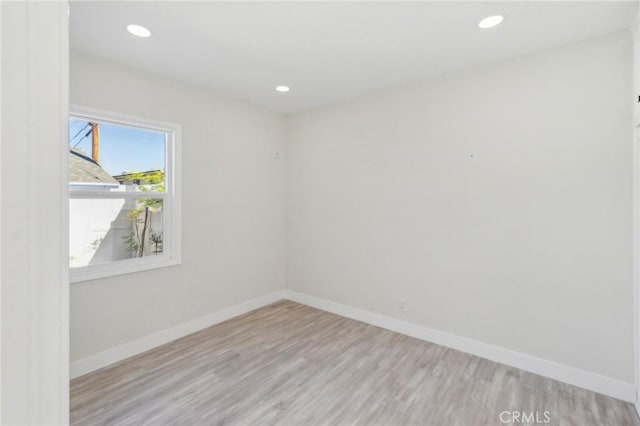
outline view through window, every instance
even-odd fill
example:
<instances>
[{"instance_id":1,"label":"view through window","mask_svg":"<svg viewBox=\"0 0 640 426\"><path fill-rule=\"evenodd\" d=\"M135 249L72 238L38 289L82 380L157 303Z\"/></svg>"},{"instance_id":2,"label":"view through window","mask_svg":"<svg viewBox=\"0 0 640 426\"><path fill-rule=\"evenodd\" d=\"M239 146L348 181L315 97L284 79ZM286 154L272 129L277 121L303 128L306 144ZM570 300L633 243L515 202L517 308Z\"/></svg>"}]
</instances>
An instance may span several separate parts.
<instances>
[{"instance_id":1,"label":"view through window","mask_svg":"<svg viewBox=\"0 0 640 426\"><path fill-rule=\"evenodd\" d=\"M126 260L131 264L143 258L162 258L167 250L170 227L166 220L171 208L171 193L168 179L170 162L168 144L172 136L171 132L89 118L72 116L69 125L69 185L70 203L69 264L72 269L87 268L100 265L119 264Z\"/></svg>"}]
</instances>

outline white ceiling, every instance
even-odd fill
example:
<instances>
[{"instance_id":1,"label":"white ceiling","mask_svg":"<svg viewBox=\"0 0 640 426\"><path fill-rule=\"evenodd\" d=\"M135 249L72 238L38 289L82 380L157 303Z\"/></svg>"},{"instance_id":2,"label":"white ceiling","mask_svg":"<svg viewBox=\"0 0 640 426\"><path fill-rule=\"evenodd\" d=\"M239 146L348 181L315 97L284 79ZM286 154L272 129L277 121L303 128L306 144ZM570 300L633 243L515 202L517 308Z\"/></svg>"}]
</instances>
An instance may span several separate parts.
<instances>
[{"instance_id":1,"label":"white ceiling","mask_svg":"<svg viewBox=\"0 0 640 426\"><path fill-rule=\"evenodd\" d=\"M295 112L455 70L603 35L628 28L636 7L636 2L352 2L226 2L109 2L72 2L71 11L71 49L107 58L282 112ZM507 16L503 25L491 30L478 30L477 21L490 14L503 14ZM152 31L152 37L143 39L132 36L124 28L131 23L144 25ZM274 87L280 84L290 85L291 91L285 94L275 92Z\"/></svg>"}]
</instances>

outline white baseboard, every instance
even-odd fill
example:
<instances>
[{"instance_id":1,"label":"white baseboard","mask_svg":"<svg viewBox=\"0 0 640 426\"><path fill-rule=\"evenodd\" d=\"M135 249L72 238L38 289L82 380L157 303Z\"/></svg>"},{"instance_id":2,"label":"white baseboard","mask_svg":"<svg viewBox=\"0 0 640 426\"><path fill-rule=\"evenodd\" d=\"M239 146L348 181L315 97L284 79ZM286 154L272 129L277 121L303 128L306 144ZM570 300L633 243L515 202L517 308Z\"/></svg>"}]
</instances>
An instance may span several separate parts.
<instances>
[{"instance_id":1,"label":"white baseboard","mask_svg":"<svg viewBox=\"0 0 640 426\"><path fill-rule=\"evenodd\" d=\"M284 291L281 290L234 305L196 319L158 332L89 356L71 363L70 370L70 375L72 379L112 364L132 356L214 325L277 301L284 299Z\"/></svg>"},{"instance_id":2,"label":"white baseboard","mask_svg":"<svg viewBox=\"0 0 640 426\"><path fill-rule=\"evenodd\" d=\"M329 312L433 343L448 347L586 389L629 402L636 402L636 390L634 385L590 372L467 338L342 304L290 290L281 290L215 312L205 316L144 337L73 362L70 367L71 378L75 378L140 353L282 299L287 299Z\"/></svg>"},{"instance_id":3,"label":"white baseboard","mask_svg":"<svg viewBox=\"0 0 640 426\"><path fill-rule=\"evenodd\" d=\"M416 338L451 348L543 376L629 402L635 402L635 385L579 369L521 353L497 346L433 329L427 327L334 302L328 300L289 290L285 290L284 298L306 305Z\"/></svg>"}]
</instances>

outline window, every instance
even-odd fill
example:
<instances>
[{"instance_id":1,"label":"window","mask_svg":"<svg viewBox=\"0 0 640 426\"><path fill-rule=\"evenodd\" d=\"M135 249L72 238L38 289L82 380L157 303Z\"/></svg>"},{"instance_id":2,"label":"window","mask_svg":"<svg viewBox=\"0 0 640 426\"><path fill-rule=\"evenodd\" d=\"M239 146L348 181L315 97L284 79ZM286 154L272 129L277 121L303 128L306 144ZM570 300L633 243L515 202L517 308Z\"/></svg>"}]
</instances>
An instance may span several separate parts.
<instances>
[{"instance_id":1,"label":"window","mask_svg":"<svg viewBox=\"0 0 640 426\"><path fill-rule=\"evenodd\" d=\"M69 127L69 261L71 281L76 282L173 265L180 263L180 207L179 164L180 126L72 106Z\"/></svg>"}]
</instances>

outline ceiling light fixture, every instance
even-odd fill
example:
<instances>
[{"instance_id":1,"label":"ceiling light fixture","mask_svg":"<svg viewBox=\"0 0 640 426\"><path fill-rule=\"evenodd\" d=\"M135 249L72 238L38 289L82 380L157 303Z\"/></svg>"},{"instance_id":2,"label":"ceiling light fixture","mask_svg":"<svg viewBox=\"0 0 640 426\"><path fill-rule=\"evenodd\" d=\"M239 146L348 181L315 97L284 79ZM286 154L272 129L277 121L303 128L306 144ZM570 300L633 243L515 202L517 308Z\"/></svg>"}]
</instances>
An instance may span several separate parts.
<instances>
[{"instance_id":1,"label":"ceiling light fixture","mask_svg":"<svg viewBox=\"0 0 640 426\"><path fill-rule=\"evenodd\" d=\"M146 38L151 36L151 31L145 27L139 25L131 24L126 27L128 31L129 32L134 35L139 37Z\"/></svg>"},{"instance_id":2,"label":"ceiling light fixture","mask_svg":"<svg viewBox=\"0 0 640 426\"><path fill-rule=\"evenodd\" d=\"M499 25L503 22L504 18L502 15L492 15L494 16L489 16L481 20L478 24L479 28L484 29L489 29L495 27Z\"/></svg>"},{"instance_id":3,"label":"ceiling light fixture","mask_svg":"<svg viewBox=\"0 0 640 426\"><path fill-rule=\"evenodd\" d=\"M287 86L281 85L277 86L275 88L276 91L284 93L285 92L289 92L290 90L291 89Z\"/></svg>"}]
</instances>

